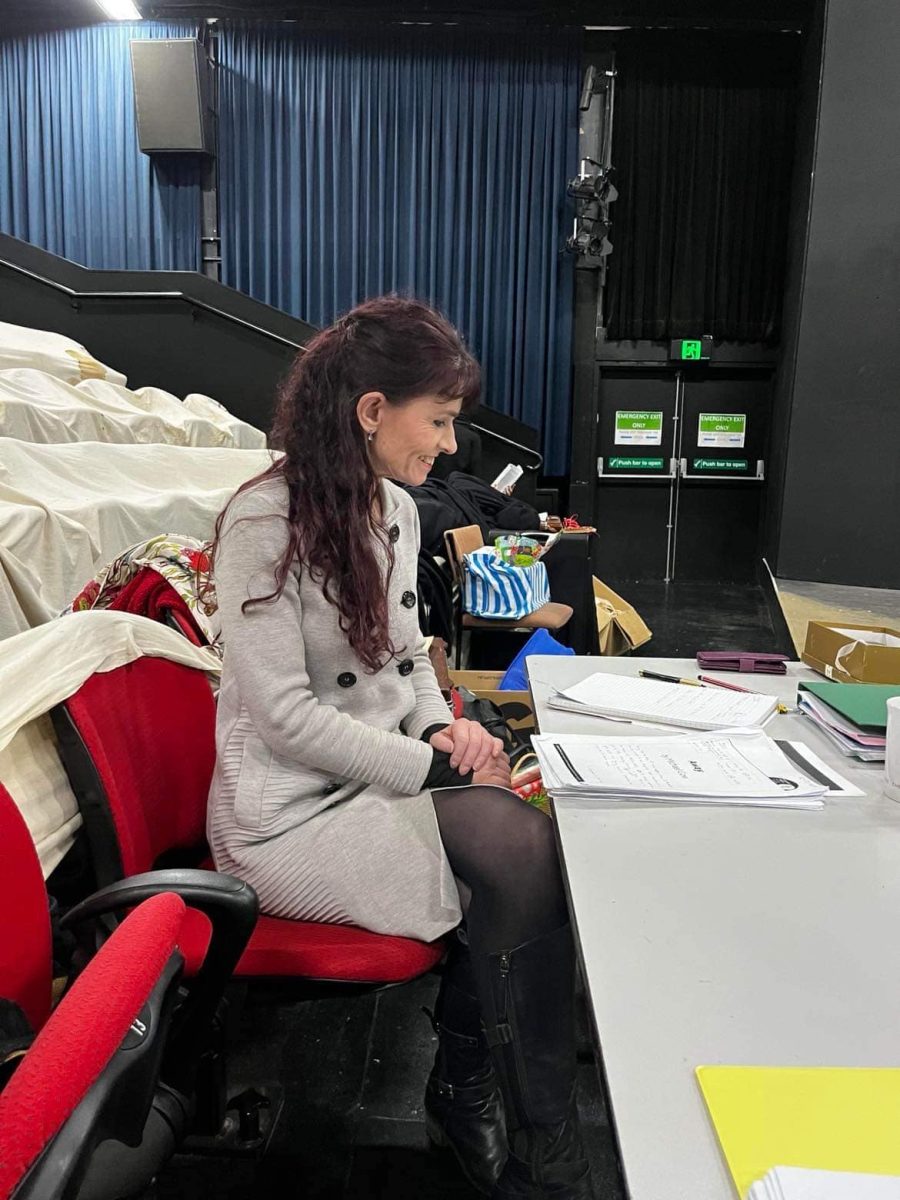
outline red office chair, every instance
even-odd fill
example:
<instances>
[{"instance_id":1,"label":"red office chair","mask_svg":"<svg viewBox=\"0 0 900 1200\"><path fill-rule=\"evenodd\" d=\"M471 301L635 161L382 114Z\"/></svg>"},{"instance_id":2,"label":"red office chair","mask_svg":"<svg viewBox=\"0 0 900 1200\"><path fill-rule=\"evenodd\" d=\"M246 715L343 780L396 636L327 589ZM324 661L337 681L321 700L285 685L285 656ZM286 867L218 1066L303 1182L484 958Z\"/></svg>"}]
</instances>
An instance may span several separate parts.
<instances>
[{"instance_id":1,"label":"red office chair","mask_svg":"<svg viewBox=\"0 0 900 1200\"><path fill-rule=\"evenodd\" d=\"M95 674L53 714L62 758L79 803L98 883L102 885L174 860L211 864L204 838L208 791L215 758L215 708L211 690L202 672L163 659L146 657L108 672ZM324 924L261 916L235 971L235 976L281 978L371 987L408 981L432 969L443 958L443 944L376 934L353 926ZM188 975L205 952L207 924L189 915L181 941Z\"/></svg>"},{"instance_id":2,"label":"red office chair","mask_svg":"<svg viewBox=\"0 0 900 1200\"><path fill-rule=\"evenodd\" d=\"M190 1080L212 1022L212 1010L256 916L256 897L247 886L223 876L211 888L207 879L188 890L192 903L202 905L214 920L210 953L185 1001L179 987L183 960L177 948L186 911L183 899L165 888L164 876L129 883L89 899L70 915L72 924L141 900L87 966L50 1015L51 952L49 911L40 866L25 823L8 793L0 788L0 995L20 1008L37 1034L0 1094L0 1200L71 1200L85 1194L96 1200L117 1200L142 1194L186 1127L190 1109Z\"/></svg>"}]
</instances>

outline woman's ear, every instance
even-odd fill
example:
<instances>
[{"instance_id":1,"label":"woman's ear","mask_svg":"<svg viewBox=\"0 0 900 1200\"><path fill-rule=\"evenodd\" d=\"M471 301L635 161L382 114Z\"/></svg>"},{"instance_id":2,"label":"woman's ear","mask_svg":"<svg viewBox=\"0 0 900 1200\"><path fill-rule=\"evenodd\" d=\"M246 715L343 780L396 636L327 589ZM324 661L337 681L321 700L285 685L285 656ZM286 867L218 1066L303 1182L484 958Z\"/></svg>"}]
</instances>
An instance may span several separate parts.
<instances>
[{"instance_id":1,"label":"woman's ear","mask_svg":"<svg viewBox=\"0 0 900 1200\"><path fill-rule=\"evenodd\" d=\"M380 426L384 409L387 403L386 398L382 392L373 391L364 393L359 399L357 405L357 416L364 433L367 437L374 436Z\"/></svg>"}]
</instances>

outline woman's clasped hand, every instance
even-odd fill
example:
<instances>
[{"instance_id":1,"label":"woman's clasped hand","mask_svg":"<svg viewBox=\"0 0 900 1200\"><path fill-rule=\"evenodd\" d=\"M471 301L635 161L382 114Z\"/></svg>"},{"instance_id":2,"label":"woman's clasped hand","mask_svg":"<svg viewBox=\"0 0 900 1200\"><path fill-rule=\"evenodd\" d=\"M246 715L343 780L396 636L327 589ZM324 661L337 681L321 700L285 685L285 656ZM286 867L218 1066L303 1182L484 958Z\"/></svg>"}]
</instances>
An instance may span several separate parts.
<instances>
[{"instance_id":1,"label":"woman's clasped hand","mask_svg":"<svg viewBox=\"0 0 900 1200\"><path fill-rule=\"evenodd\" d=\"M432 748L450 754L449 765L461 774L473 772L473 783L508 787L510 783L510 765L501 740L493 736L482 725L461 717L430 736L429 742Z\"/></svg>"}]
</instances>

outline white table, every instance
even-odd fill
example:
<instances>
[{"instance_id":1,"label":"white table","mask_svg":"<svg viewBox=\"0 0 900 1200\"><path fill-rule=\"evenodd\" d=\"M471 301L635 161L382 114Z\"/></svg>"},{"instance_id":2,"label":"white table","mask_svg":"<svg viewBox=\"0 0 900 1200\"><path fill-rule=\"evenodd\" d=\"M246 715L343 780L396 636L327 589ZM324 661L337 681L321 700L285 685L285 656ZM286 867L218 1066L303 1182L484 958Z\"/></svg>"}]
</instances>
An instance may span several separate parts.
<instances>
[{"instance_id":1,"label":"white table","mask_svg":"<svg viewBox=\"0 0 900 1200\"><path fill-rule=\"evenodd\" d=\"M773 736L805 741L826 762L867 793L864 799L829 800L822 811L682 807L562 800L554 805L569 894L630 1200L734 1200L734 1191L693 1073L700 1064L883 1066L900 1064L900 806L881 794L882 767L843 757L798 713L775 717L765 728ZM551 686L566 687L598 670L634 675L641 668L677 675L697 675L694 660L536 657L527 660L538 725L543 732L651 736L650 731L554 710L546 704ZM819 677L800 664L789 664L787 676L721 676L793 702L798 679Z\"/></svg>"}]
</instances>

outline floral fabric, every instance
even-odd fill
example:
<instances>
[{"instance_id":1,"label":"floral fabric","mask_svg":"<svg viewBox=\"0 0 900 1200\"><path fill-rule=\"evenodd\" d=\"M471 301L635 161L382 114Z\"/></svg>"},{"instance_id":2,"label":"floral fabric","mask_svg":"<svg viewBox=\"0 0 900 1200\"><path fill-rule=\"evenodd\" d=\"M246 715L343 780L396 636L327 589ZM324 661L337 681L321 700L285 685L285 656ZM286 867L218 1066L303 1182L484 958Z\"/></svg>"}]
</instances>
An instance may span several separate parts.
<instances>
[{"instance_id":1,"label":"floral fabric","mask_svg":"<svg viewBox=\"0 0 900 1200\"><path fill-rule=\"evenodd\" d=\"M150 568L167 581L183 601L197 625L211 645L221 653L221 629L214 589L210 576L209 543L185 535L162 534L131 546L92 579L88 581L65 611L71 612L110 607L126 586L145 568Z\"/></svg>"}]
</instances>

